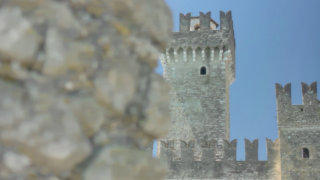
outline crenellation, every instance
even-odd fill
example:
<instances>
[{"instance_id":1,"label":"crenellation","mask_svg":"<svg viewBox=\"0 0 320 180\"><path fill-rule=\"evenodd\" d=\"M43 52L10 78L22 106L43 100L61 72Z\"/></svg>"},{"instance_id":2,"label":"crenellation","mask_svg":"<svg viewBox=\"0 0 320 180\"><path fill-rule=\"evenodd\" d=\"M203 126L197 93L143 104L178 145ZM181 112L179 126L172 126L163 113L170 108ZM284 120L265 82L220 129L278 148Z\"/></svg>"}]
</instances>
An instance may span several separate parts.
<instances>
[{"instance_id":1,"label":"crenellation","mask_svg":"<svg viewBox=\"0 0 320 180\"><path fill-rule=\"evenodd\" d=\"M317 98L317 83L315 82L311 83L310 86L307 84L302 82L301 84L302 88L302 97L303 105L315 105L319 104L319 102Z\"/></svg>"},{"instance_id":2,"label":"crenellation","mask_svg":"<svg viewBox=\"0 0 320 180\"><path fill-rule=\"evenodd\" d=\"M302 89L302 93L303 105L292 105L291 98L291 84L286 84L283 88L280 84L276 84L277 109L278 122L280 127L286 126L287 127L300 127L309 126L311 127L315 125L320 125L320 102L317 98L317 86L316 81L309 86L305 83L301 83Z\"/></svg>"},{"instance_id":3,"label":"crenellation","mask_svg":"<svg viewBox=\"0 0 320 180\"><path fill-rule=\"evenodd\" d=\"M231 11L229 11L226 13L222 11L220 11L220 30L229 31L233 31L233 23Z\"/></svg>"},{"instance_id":4,"label":"crenellation","mask_svg":"<svg viewBox=\"0 0 320 180\"><path fill-rule=\"evenodd\" d=\"M191 13L188 13L185 15L181 13L180 14L180 32L186 32L190 31L190 27Z\"/></svg>"},{"instance_id":5,"label":"crenellation","mask_svg":"<svg viewBox=\"0 0 320 180\"><path fill-rule=\"evenodd\" d=\"M280 83L275 85L276 92L277 114L279 133L279 138L274 141L266 138L268 161L259 161L258 156L258 139L251 141L245 138L245 161L237 161L237 140L230 141L229 87L235 79L235 42L232 17L230 10L229 12L220 12L220 29L215 29L219 25L213 21L210 13L200 13L199 17L194 17L190 14L180 15L180 32L173 33L172 41L167 46L166 54L160 57L164 68L164 76L171 86L171 100L170 104L172 125L166 138L161 141L160 156L167 157L169 170L167 179L246 179L250 180L297 179L320 177L320 147L319 143L320 135L320 103L317 97L317 89L316 82L310 84L302 83L303 105L293 105L291 98L291 83L282 86Z\"/></svg>"},{"instance_id":6,"label":"crenellation","mask_svg":"<svg viewBox=\"0 0 320 180\"><path fill-rule=\"evenodd\" d=\"M182 33L196 32L211 31L216 30L219 25L212 19L211 18L211 12L207 12L207 13L200 12L199 16L191 16L191 14L189 13L185 15L184 14L180 14L180 27L179 31Z\"/></svg>"},{"instance_id":7,"label":"crenellation","mask_svg":"<svg viewBox=\"0 0 320 180\"><path fill-rule=\"evenodd\" d=\"M258 159L251 159L243 161L236 161L236 148L237 140L229 141L224 140L223 144L225 155L223 160L215 158L215 153L217 149L217 141L205 142L203 144L205 147L202 153L202 157L200 160L194 158L194 146L190 144L195 141L185 142L181 141L181 158L177 159L172 158L168 161L170 169L169 168L168 176L171 179L197 178L214 179L233 179L241 177L245 178L254 179L269 179L269 177L273 177L275 171L274 169L275 159L268 159L268 161L258 161ZM270 140L267 141L270 153L277 154L279 151L278 145L278 141L273 142ZM171 157L174 152L171 148L161 148L161 150L166 149L166 157ZM257 140L252 142L248 141L250 145L250 153L252 149L257 149ZM267 158L273 157L277 157L275 156L270 156Z\"/></svg>"},{"instance_id":8,"label":"crenellation","mask_svg":"<svg viewBox=\"0 0 320 180\"><path fill-rule=\"evenodd\" d=\"M267 148L267 158L270 163L270 161L274 162L278 157L279 152L280 154L279 143L279 139L277 139L274 141L273 141L270 139L266 138Z\"/></svg>"},{"instance_id":9,"label":"crenellation","mask_svg":"<svg viewBox=\"0 0 320 180\"><path fill-rule=\"evenodd\" d=\"M317 98L317 85L315 81L310 85L301 82L303 105L291 105L291 91L290 87L285 90L280 88L276 88L277 96L277 112L280 143L280 149L281 177L284 179L315 179L311 177L320 177L320 169L319 171L320 163L320 155L319 157L320 147L319 143L320 135L320 102Z\"/></svg>"},{"instance_id":10,"label":"crenellation","mask_svg":"<svg viewBox=\"0 0 320 180\"><path fill-rule=\"evenodd\" d=\"M226 140L224 142L224 159L227 161L236 161L237 151L237 140L235 139L230 142Z\"/></svg>"},{"instance_id":11,"label":"crenellation","mask_svg":"<svg viewBox=\"0 0 320 180\"><path fill-rule=\"evenodd\" d=\"M276 88L276 93L277 103L280 105L278 106L289 105L293 104L291 102L291 83L286 84L284 87L280 84L277 83L275 84Z\"/></svg>"},{"instance_id":12,"label":"crenellation","mask_svg":"<svg viewBox=\"0 0 320 180\"><path fill-rule=\"evenodd\" d=\"M180 140L160 140L161 151L165 154L171 151L171 155L175 154L177 151L181 151L181 158L177 159L173 159L173 161L190 161L190 156L194 161L195 147L195 141L193 140L187 142ZM202 149L202 156L201 161L220 161L222 160L216 157L216 153L221 150L217 141L213 139L209 141L202 141L201 145ZM245 138L245 151L246 157L245 162L249 162L258 161L258 139L251 141ZM236 161L237 140L235 139L231 141L223 140L223 144L221 146L224 152L224 160L229 161ZM275 157L278 152L279 141L277 140L273 142L269 139L267 139L266 144L267 142L268 161L271 161ZM179 149L175 149L178 147L174 144L180 144ZM242 160L238 162L243 162Z\"/></svg>"},{"instance_id":13,"label":"crenellation","mask_svg":"<svg viewBox=\"0 0 320 180\"><path fill-rule=\"evenodd\" d=\"M249 139L245 139L245 157L246 161L258 161L258 139L253 140L252 143Z\"/></svg>"},{"instance_id":14,"label":"crenellation","mask_svg":"<svg viewBox=\"0 0 320 180\"><path fill-rule=\"evenodd\" d=\"M207 12L205 15L203 12L200 12L200 17L199 15L200 23L200 31L203 31L210 30L211 14L211 12Z\"/></svg>"},{"instance_id":15,"label":"crenellation","mask_svg":"<svg viewBox=\"0 0 320 180\"><path fill-rule=\"evenodd\" d=\"M180 13L180 21L179 30L181 33L198 32L211 31L215 31L219 25L219 24L214 21L211 17L211 12L207 12L207 13L200 12L198 16L191 16L191 13L187 13L186 15ZM226 12L226 13L221 11L220 14L220 23L221 23L220 27L220 31L227 31L225 32L233 31L233 23L231 11Z\"/></svg>"}]
</instances>

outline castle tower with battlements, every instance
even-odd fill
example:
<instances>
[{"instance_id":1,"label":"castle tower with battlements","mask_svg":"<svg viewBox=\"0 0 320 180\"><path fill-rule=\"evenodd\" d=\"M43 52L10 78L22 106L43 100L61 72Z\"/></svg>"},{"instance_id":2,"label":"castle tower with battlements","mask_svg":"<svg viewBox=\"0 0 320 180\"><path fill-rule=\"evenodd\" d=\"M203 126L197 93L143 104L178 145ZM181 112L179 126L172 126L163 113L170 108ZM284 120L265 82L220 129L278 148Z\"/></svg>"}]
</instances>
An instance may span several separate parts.
<instances>
[{"instance_id":1,"label":"castle tower with battlements","mask_svg":"<svg viewBox=\"0 0 320 180\"><path fill-rule=\"evenodd\" d=\"M200 16L193 16L189 13L185 15L180 14L180 31L173 33L172 40L160 58L164 71L163 75L171 87L171 119L172 125L166 138L158 140L158 157L167 162L169 171L167 175L167 179L207 179L246 180L274 180L283 179L287 180L310 179L320 179L320 103L316 96L316 84L302 84L303 98L303 105L291 105L291 88L290 84L283 86L276 84L277 107L279 131L279 139L273 141L267 138L267 152L268 158L265 162L258 159L258 140L245 140L245 161L236 161L237 140L229 141L229 87L235 78L235 40L231 12L220 12L220 25L211 18L211 14L200 12Z\"/></svg>"},{"instance_id":2,"label":"castle tower with battlements","mask_svg":"<svg viewBox=\"0 0 320 180\"><path fill-rule=\"evenodd\" d=\"M164 70L164 78L168 81L172 88L171 95L172 127L166 139L173 140L194 141L197 157L201 159L201 147L205 143L216 140L218 145L222 150L223 144L223 140L229 140L229 85L233 82L235 75L234 63L235 59L234 55L235 45L231 12L225 13L221 11L220 24L220 29L217 29L218 25L211 17L210 13L200 13L200 16L192 17L190 13L185 15L180 14L180 31L173 34L173 39L161 59ZM223 154L220 150L216 155L222 158ZM175 146L179 147L181 143L175 143ZM180 156L178 151L176 156Z\"/></svg>"},{"instance_id":3,"label":"castle tower with battlements","mask_svg":"<svg viewBox=\"0 0 320 180\"><path fill-rule=\"evenodd\" d=\"M287 84L283 87L276 83L277 109L278 125L280 142L281 162L281 169L282 179L320 179L320 102L317 98L317 86L315 81L310 86L302 82L302 87L303 105L292 105L291 100L291 84Z\"/></svg>"}]
</instances>

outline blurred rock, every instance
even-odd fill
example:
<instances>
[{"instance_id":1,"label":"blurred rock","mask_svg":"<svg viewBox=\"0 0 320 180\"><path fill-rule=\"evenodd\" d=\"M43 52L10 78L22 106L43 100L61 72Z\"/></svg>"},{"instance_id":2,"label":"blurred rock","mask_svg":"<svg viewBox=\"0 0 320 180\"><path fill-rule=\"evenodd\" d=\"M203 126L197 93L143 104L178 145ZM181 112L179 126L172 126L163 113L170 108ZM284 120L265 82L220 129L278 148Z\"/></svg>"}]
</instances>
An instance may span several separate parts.
<instances>
[{"instance_id":1,"label":"blurred rock","mask_svg":"<svg viewBox=\"0 0 320 180\"><path fill-rule=\"evenodd\" d=\"M80 98L72 100L72 105L71 105L73 112L78 120L80 125L81 125L83 131L86 135L87 137L91 137L98 132L105 121L106 110L101 106L99 104L94 98L88 97L84 97L80 99Z\"/></svg>"},{"instance_id":2,"label":"blurred rock","mask_svg":"<svg viewBox=\"0 0 320 180\"><path fill-rule=\"evenodd\" d=\"M5 152L3 160L5 165L13 172L17 172L22 171L30 165L30 160L27 156L23 155L21 155L11 152Z\"/></svg>"},{"instance_id":3,"label":"blurred rock","mask_svg":"<svg viewBox=\"0 0 320 180\"><path fill-rule=\"evenodd\" d=\"M169 122L168 97L168 87L160 76L154 74L154 69L157 64L158 57L169 39L172 24L169 10L163 0L65 0L0 0L0 179L142 179L162 179L166 169L144 149L154 139L165 135Z\"/></svg>"},{"instance_id":4,"label":"blurred rock","mask_svg":"<svg viewBox=\"0 0 320 180\"><path fill-rule=\"evenodd\" d=\"M58 31L58 29L53 28L49 28L47 32L47 37L45 45L46 52L44 60L43 73L50 75L62 75L68 71L74 71L81 72L86 71L91 68L93 63L95 63L95 59L92 59L94 54L94 46L86 42L73 40L69 37Z\"/></svg>"},{"instance_id":5,"label":"blurred rock","mask_svg":"<svg viewBox=\"0 0 320 180\"><path fill-rule=\"evenodd\" d=\"M40 41L40 37L33 27L29 20L23 17L22 13L20 9L15 7L10 8L6 7L0 8L0 51L2 55L12 60L21 61L30 61L34 60L34 57L39 45Z\"/></svg>"},{"instance_id":6,"label":"blurred rock","mask_svg":"<svg viewBox=\"0 0 320 180\"><path fill-rule=\"evenodd\" d=\"M101 151L93 161L91 166L84 172L84 180L89 180L93 179L97 180L114 179L120 180L125 179L141 180L160 179L164 178L166 172L164 168L159 168L159 162L155 159L150 156L152 155L147 156L144 152L139 151L130 149L126 147L107 147L101 150Z\"/></svg>"},{"instance_id":7,"label":"blurred rock","mask_svg":"<svg viewBox=\"0 0 320 180\"><path fill-rule=\"evenodd\" d=\"M171 118L170 117L169 111L170 112L168 104L169 100L169 96L168 91L169 91L169 87L164 81L162 77L156 74L154 74L153 76L152 74L151 86L149 96L148 98L150 99L149 105L146 109L147 120L146 121L143 125L145 131L150 134L156 137L164 137L167 133L168 130L170 126L170 121L166 120Z\"/></svg>"},{"instance_id":8,"label":"blurred rock","mask_svg":"<svg viewBox=\"0 0 320 180\"><path fill-rule=\"evenodd\" d=\"M72 112L71 106L66 98L54 92L53 87L49 85L36 82L32 82L26 81L25 97L21 97L23 105L22 112L27 111L22 118L11 118L11 124L4 124L3 128L0 129L1 139L5 145L13 145L20 149L30 157L35 163L56 171L62 171L70 169L77 163L81 162L85 157L89 155L91 148L87 138L84 134L79 124L79 120ZM8 106L11 102L14 107L19 100L11 91L6 92L5 90L1 93L7 93L6 99L8 99L3 106ZM9 112L14 112L13 110L9 110Z\"/></svg>"},{"instance_id":9,"label":"blurred rock","mask_svg":"<svg viewBox=\"0 0 320 180\"><path fill-rule=\"evenodd\" d=\"M120 111L124 111L128 103L133 97L135 93L136 85L136 81L137 77L134 77L133 73L128 71L123 71L115 69L111 69L108 73L104 73L98 74L95 80L95 86L97 91L96 93L100 99L111 106L113 106L116 110Z\"/></svg>"}]
</instances>

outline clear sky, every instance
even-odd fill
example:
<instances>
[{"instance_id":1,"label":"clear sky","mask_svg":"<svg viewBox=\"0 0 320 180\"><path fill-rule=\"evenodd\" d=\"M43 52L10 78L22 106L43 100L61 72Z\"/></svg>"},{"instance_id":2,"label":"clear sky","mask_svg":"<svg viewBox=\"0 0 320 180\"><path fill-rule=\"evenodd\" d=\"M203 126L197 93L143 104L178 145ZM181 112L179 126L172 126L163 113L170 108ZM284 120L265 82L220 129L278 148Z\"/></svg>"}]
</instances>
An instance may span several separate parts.
<instances>
[{"instance_id":1,"label":"clear sky","mask_svg":"<svg viewBox=\"0 0 320 180\"><path fill-rule=\"evenodd\" d=\"M259 138L259 159L266 160L265 137L275 140L278 136L277 131L275 90L275 83L279 83L284 84L290 82L292 83L292 100L294 104L301 104L301 89L300 84L302 81L308 83L315 81L318 83L318 95L320 87L320 19L320 0L165 0L171 9L174 20L174 31L178 31L179 12L186 13L190 12L194 15L198 15L199 11L207 12L211 10L212 18L219 23L219 10L226 11L231 10L233 15L236 43L236 80L231 86L230 93L231 139L238 139L237 160L244 160L244 138L252 139ZM159 65L157 72L162 73L162 69Z\"/></svg>"}]
</instances>

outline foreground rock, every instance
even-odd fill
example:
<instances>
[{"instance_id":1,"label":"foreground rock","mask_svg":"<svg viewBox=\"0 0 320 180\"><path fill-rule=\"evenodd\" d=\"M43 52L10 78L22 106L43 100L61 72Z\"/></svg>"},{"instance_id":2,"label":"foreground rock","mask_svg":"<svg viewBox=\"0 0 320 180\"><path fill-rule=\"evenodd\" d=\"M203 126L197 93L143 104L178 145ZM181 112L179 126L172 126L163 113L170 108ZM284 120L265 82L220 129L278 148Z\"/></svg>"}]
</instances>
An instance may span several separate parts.
<instances>
[{"instance_id":1,"label":"foreground rock","mask_svg":"<svg viewBox=\"0 0 320 180\"><path fill-rule=\"evenodd\" d=\"M0 0L0 179L160 179L164 177L165 171L163 167L144 150L153 140L166 134L169 119L168 102L168 87L160 76L154 74L154 69L157 64L158 56L165 46L171 29L171 19L169 10L162 0L69 0L65 1L53 0Z\"/></svg>"}]
</instances>

